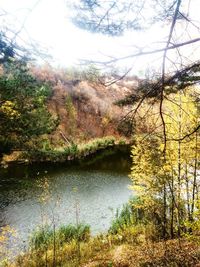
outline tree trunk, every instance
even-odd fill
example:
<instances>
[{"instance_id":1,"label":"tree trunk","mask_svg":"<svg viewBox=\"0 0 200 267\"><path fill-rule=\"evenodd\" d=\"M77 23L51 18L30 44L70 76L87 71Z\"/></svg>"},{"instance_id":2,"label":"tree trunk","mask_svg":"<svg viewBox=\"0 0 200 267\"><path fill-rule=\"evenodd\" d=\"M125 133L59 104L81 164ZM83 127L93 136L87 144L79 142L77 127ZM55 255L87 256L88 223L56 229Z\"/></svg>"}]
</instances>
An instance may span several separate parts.
<instances>
[{"instance_id":1,"label":"tree trunk","mask_svg":"<svg viewBox=\"0 0 200 267\"><path fill-rule=\"evenodd\" d=\"M164 241L167 237L167 216L166 218L167 205L166 196L167 198L166 193L166 183L164 183L163 194L164 192L163 197L163 235Z\"/></svg>"},{"instance_id":2,"label":"tree trunk","mask_svg":"<svg viewBox=\"0 0 200 267\"><path fill-rule=\"evenodd\" d=\"M189 187L188 171L188 163L186 162L185 174L186 188L187 205L187 209L188 219L190 222L191 218L190 204L190 200Z\"/></svg>"},{"instance_id":3,"label":"tree trunk","mask_svg":"<svg viewBox=\"0 0 200 267\"><path fill-rule=\"evenodd\" d=\"M193 181L192 196L191 214L191 220L193 220L193 216L195 203L195 193L197 186L197 163L198 159L197 158L198 140L198 135L196 131L195 136L195 151L194 166L194 176Z\"/></svg>"},{"instance_id":4,"label":"tree trunk","mask_svg":"<svg viewBox=\"0 0 200 267\"><path fill-rule=\"evenodd\" d=\"M174 178L172 173L172 179L171 192L171 196L172 194L171 199L172 197L171 202L171 218L170 227L170 231L171 239L175 238L174 237L174 211L175 205L174 201L175 203L174 198Z\"/></svg>"},{"instance_id":5,"label":"tree trunk","mask_svg":"<svg viewBox=\"0 0 200 267\"><path fill-rule=\"evenodd\" d=\"M178 236L180 239L181 233L181 142L179 139L178 143L178 193L177 199L178 209ZM182 117L181 100L181 94L179 91L179 106L180 104L179 113L179 127L178 132L179 138L180 140L182 133L182 124L181 126L182 121Z\"/></svg>"}]
</instances>

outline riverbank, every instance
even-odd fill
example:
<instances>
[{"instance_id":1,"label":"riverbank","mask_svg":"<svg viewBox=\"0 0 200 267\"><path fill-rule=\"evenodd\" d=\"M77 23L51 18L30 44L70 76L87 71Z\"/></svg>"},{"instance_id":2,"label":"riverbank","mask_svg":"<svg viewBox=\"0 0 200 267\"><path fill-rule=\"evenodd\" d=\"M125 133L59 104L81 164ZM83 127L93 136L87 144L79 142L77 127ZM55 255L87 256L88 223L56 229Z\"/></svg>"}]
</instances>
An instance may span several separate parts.
<instances>
[{"instance_id":1,"label":"riverbank","mask_svg":"<svg viewBox=\"0 0 200 267\"><path fill-rule=\"evenodd\" d=\"M56 231L60 226L69 224L76 225L76 205L78 205L79 215L79 222L90 225L93 236L107 231L117 209L127 202L132 193L129 189L130 181L127 174L130 172L131 162L130 154L126 152L126 147L122 145L117 147L110 147L86 158L75 161L49 163L44 162L28 164L13 164L6 168L0 168L0 211L1 215L0 228L6 225L10 225L16 232L18 237L13 241L10 242L6 248L15 252L15 255L27 248L28 241L30 234L39 225L43 224L44 214L48 224L52 227L52 220L54 215L54 221L56 225ZM46 200L45 204L43 200Z\"/></svg>"},{"instance_id":2,"label":"riverbank","mask_svg":"<svg viewBox=\"0 0 200 267\"><path fill-rule=\"evenodd\" d=\"M146 224L141 220L136 220L135 212L128 203L116 216L111 225L107 233L91 237L90 226L82 224L62 226L56 229L54 225L50 226L43 225L33 232L30 238L29 250L19 255L14 262L10 262L6 258L1 266L12 267L34 267L38 266L87 267L106 267L110 266L115 267L179 267L198 267L200 262L200 253L198 243L193 240L186 237L185 238L170 240L160 240L156 237L156 233L151 230L152 224Z\"/></svg>"},{"instance_id":3,"label":"riverbank","mask_svg":"<svg viewBox=\"0 0 200 267\"><path fill-rule=\"evenodd\" d=\"M68 145L68 146L57 148L47 148L45 147L41 149L32 149L25 151L14 151L8 155L4 154L1 161L1 165L5 166L11 163L22 163L45 162L61 162L59 163L75 161L86 158L92 155L97 154L101 151L106 150L109 148L128 146L131 144L125 139L117 139L112 136L108 136L101 138L96 138L85 143L76 144L74 143Z\"/></svg>"}]
</instances>

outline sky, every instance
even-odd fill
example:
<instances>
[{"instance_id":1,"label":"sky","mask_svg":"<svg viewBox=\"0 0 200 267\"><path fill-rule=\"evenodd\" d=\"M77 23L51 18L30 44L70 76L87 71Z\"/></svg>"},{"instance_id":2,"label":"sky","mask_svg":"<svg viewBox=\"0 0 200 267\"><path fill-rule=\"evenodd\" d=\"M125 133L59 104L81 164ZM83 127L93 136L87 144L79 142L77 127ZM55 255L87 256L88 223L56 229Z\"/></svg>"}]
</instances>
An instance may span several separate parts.
<instances>
[{"instance_id":1,"label":"sky","mask_svg":"<svg viewBox=\"0 0 200 267\"><path fill-rule=\"evenodd\" d=\"M9 27L19 31L24 23L24 27L18 36L26 43L31 41L35 43L37 48L40 46L53 57L47 61L57 66L70 66L79 64L81 59L85 59L101 61L108 60L111 56L119 57L134 53L135 46L148 47L151 49L156 49L164 44L157 42L165 39L168 33L168 28L162 28L159 26L155 26L149 31L145 32L128 32L122 37L110 37L99 34L93 34L75 27L70 21L69 17L70 13L65 0L0 0L0 9L9 13L0 17L1 21ZM149 68L153 67L158 67L160 63L161 54L138 59L131 59L115 64L125 69L131 66L136 74ZM199 16L197 11L200 4L200 0L192 0L193 4L191 8L192 15L197 20ZM187 38L182 25L179 32L185 37L181 39ZM199 37L195 29L189 32L194 37ZM192 51L183 50L184 54L190 54ZM194 46L193 50L197 51L198 46ZM194 1L196 4L196 10L195 8Z\"/></svg>"}]
</instances>

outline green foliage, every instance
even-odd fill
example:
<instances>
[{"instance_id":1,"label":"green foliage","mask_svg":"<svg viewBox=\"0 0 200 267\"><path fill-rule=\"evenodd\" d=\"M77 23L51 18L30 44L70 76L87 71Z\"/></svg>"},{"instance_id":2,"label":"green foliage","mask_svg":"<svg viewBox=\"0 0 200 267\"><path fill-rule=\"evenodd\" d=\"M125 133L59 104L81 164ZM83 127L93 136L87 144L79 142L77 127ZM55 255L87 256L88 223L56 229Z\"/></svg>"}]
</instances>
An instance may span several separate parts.
<instances>
[{"instance_id":1,"label":"green foliage","mask_svg":"<svg viewBox=\"0 0 200 267\"><path fill-rule=\"evenodd\" d=\"M140 200L136 198L132 198L127 204L123 205L122 209L121 211L117 210L117 212L109 230L109 233L114 234L116 234L120 232L130 226L135 226L143 221L144 223L144 212L142 208L138 208L138 205L142 206L142 204Z\"/></svg>"},{"instance_id":2,"label":"green foliage","mask_svg":"<svg viewBox=\"0 0 200 267\"><path fill-rule=\"evenodd\" d=\"M122 138L118 141L119 146L120 145L125 145L126 143L126 139Z\"/></svg>"},{"instance_id":3,"label":"green foliage","mask_svg":"<svg viewBox=\"0 0 200 267\"><path fill-rule=\"evenodd\" d=\"M89 240L90 236L90 226L88 225L80 224L77 226L70 225L64 226L62 226L58 229L57 234L58 239L60 243L69 242L74 239L78 240L80 242L86 242Z\"/></svg>"},{"instance_id":4,"label":"green foliage","mask_svg":"<svg viewBox=\"0 0 200 267\"><path fill-rule=\"evenodd\" d=\"M4 32L0 31L0 64L10 61L15 56L16 48L13 43L14 42L9 41Z\"/></svg>"},{"instance_id":5,"label":"green foliage","mask_svg":"<svg viewBox=\"0 0 200 267\"><path fill-rule=\"evenodd\" d=\"M46 151L50 151L52 148L51 144L50 143L49 139L43 139L41 143L42 143L42 150Z\"/></svg>"},{"instance_id":6,"label":"green foliage","mask_svg":"<svg viewBox=\"0 0 200 267\"><path fill-rule=\"evenodd\" d=\"M195 210L194 215L194 219L192 220L190 219L185 221L185 226L188 230L188 231L184 233L184 238L185 236L187 240L194 242L199 246L200 244L200 202L198 199L195 204L196 209Z\"/></svg>"},{"instance_id":7,"label":"green foliage","mask_svg":"<svg viewBox=\"0 0 200 267\"><path fill-rule=\"evenodd\" d=\"M112 222L111 226L109 230L109 232L113 234L117 234L120 230L126 228L128 226L132 225L134 223L134 219L132 211L132 208L130 204L125 204L127 205L124 205L120 213L119 214L119 210L117 210L116 216L114 220Z\"/></svg>"},{"instance_id":8,"label":"green foliage","mask_svg":"<svg viewBox=\"0 0 200 267\"><path fill-rule=\"evenodd\" d=\"M36 230L31 234L30 241L30 245L31 249L36 249L47 248L49 244L49 243L53 241L53 230L48 226L44 226L46 227L41 227Z\"/></svg>"},{"instance_id":9,"label":"green foliage","mask_svg":"<svg viewBox=\"0 0 200 267\"><path fill-rule=\"evenodd\" d=\"M11 149L12 149L15 144L15 142L8 137L0 135L0 155L3 153L9 153Z\"/></svg>"},{"instance_id":10,"label":"green foliage","mask_svg":"<svg viewBox=\"0 0 200 267\"><path fill-rule=\"evenodd\" d=\"M63 162L69 160L80 158L84 158L86 156L96 152L101 149L106 149L107 147L114 146L116 142L115 138L111 136L106 137L102 138L97 138L85 144L81 144L77 145L78 144L73 143L61 149L57 150L52 148L48 140L43 140L42 142L42 146L39 150L37 147L27 152L24 152L22 157L26 159L28 158L31 161L44 161L59 162Z\"/></svg>"},{"instance_id":11,"label":"green foliage","mask_svg":"<svg viewBox=\"0 0 200 267\"><path fill-rule=\"evenodd\" d=\"M15 61L4 64L4 73L0 77L0 136L1 146L5 147L5 151L9 149L18 147L22 148L30 138L36 136L51 132L55 128L56 124L47 109L45 104L47 99L51 93L50 88L46 85L39 82L30 74L26 62L22 61Z\"/></svg>"},{"instance_id":12,"label":"green foliage","mask_svg":"<svg viewBox=\"0 0 200 267\"><path fill-rule=\"evenodd\" d=\"M88 152L91 153L95 152L100 149L103 149L107 147L112 146L116 143L116 139L112 136L109 136L101 138L97 138L93 140L92 140L85 144L79 146L80 153L82 153L84 154Z\"/></svg>"},{"instance_id":13,"label":"green foliage","mask_svg":"<svg viewBox=\"0 0 200 267\"><path fill-rule=\"evenodd\" d=\"M90 226L83 224L78 224L77 226L71 225L64 225L60 227L54 232L54 231L50 226L40 227L33 232L30 238L30 245L31 249L36 250L41 249L45 249L49 248L53 246L54 238L55 240L57 245L63 245L64 243L68 243L74 240L78 241L79 242L86 242L89 240L90 236Z\"/></svg>"},{"instance_id":14,"label":"green foliage","mask_svg":"<svg viewBox=\"0 0 200 267\"><path fill-rule=\"evenodd\" d=\"M36 149L28 151L23 153L23 158L27 159L27 158L31 161L36 161L41 162L45 161L56 162L63 162L67 160L67 156L69 155L69 151L67 147L67 151L63 150L62 151L58 150L59 151L52 149Z\"/></svg>"}]
</instances>

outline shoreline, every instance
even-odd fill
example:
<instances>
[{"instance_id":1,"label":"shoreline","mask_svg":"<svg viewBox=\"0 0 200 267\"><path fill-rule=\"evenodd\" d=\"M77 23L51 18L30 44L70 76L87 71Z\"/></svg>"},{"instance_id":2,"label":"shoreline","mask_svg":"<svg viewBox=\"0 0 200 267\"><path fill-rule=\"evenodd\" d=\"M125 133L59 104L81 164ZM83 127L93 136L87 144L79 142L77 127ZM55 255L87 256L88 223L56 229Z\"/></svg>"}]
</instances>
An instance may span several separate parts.
<instances>
[{"instance_id":1,"label":"shoreline","mask_svg":"<svg viewBox=\"0 0 200 267\"><path fill-rule=\"evenodd\" d=\"M0 168L6 168L14 164L17 165L28 165L36 163L44 163L61 164L83 163L95 158L99 156L97 155L103 156L104 152L113 153L117 151L117 150L130 152L131 147L131 143L121 143L115 139L105 139L98 139L98 142L96 144L96 139L87 143L83 145L82 144L69 146L62 149L58 149L46 150L42 149L25 151L14 151L9 155L4 155L0 161ZM108 143L99 142L102 140Z\"/></svg>"}]
</instances>

